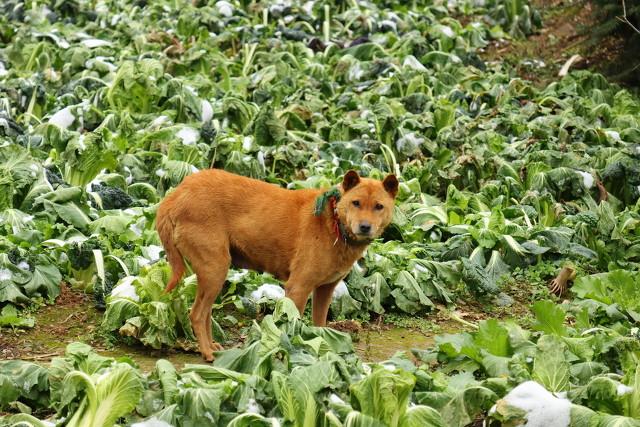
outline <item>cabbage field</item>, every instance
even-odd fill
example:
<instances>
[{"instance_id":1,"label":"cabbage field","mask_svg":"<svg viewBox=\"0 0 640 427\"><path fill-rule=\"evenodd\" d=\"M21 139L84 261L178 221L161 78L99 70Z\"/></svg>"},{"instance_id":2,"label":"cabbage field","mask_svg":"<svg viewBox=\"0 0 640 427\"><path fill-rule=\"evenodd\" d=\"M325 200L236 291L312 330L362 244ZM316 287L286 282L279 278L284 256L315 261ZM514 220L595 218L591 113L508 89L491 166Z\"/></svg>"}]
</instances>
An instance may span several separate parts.
<instances>
[{"instance_id":1,"label":"cabbage field","mask_svg":"<svg viewBox=\"0 0 640 427\"><path fill-rule=\"evenodd\" d=\"M543 85L518 77L510 64L486 53L505 40L522 39L544 28L540 12L525 0L382 0L378 1L210 0L3 0L0 11L0 426L241 426L462 427L467 426L640 427L640 97L589 70L574 70ZM302 317L269 275L231 269L225 289L214 307L214 337L226 347L213 362L172 363L168 355L192 352L196 344L188 315L196 291L195 275L187 276L172 294L162 293L170 272L153 223L159 200L188 175L211 166L291 188L332 187L349 168L376 179L395 172L401 183L392 224L359 261L334 297L329 328L313 327L308 312ZM40 313L59 310L70 294L83 302L59 324L71 323L78 314L95 313L78 324L87 334L68 341L65 351L42 358L28 334L48 321ZM387 340L388 356L375 359L358 352L358 328L383 331L391 326L409 331L432 329L430 344L395 352L394 340ZM127 349L158 355L151 366L143 368Z\"/></svg>"}]
</instances>

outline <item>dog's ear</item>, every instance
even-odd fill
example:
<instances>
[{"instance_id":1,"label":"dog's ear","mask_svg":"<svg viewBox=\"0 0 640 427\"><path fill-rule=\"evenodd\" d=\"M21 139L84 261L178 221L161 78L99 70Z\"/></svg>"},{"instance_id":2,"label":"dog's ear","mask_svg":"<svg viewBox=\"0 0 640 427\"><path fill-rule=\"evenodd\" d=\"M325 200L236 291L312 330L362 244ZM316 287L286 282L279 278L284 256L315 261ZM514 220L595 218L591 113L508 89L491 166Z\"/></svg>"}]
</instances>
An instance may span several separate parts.
<instances>
[{"instance_id":1,"label":"dog's ear","mask_svg":"<svg viewBox=\"0 0 640 427\"><path fill-rule=\"evenodd\" d=\"M386 177L383 181L383 186L388 193L394 198L395 198L398 192L398 189L399 183L395 175L391 174Z\"/></svg>"},{"instance_id":2,"label":"dog's ear","mask_svg":"<svg viewBox=\"0 0 640 427\"><path fill-rule=\"evenodd\" d=\"M353 170L349 170L345 175L343 179L342 186L342 187L345 192L353 188L360 183L360 178L357 172Z\"/></svg>"}]
</instances>

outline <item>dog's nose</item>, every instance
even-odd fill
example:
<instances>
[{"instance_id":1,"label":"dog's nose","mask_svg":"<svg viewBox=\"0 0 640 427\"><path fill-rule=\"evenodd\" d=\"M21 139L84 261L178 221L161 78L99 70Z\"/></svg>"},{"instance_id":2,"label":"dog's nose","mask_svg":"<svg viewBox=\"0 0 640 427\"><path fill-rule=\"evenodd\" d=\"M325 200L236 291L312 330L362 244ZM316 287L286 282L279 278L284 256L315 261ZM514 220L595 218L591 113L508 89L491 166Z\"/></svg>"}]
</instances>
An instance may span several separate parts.
<instances>
[{"instance_id":1,"label":"dog's nose","mask_svg":"<svg viewBox=\"0 0 640 427\"><path fill-rule=\"evenodd\" d=\"M365 221L365 222L360 223L359 228L361 233L369 233L371 230L371 224Z\"/></svg>"}]
</instances>

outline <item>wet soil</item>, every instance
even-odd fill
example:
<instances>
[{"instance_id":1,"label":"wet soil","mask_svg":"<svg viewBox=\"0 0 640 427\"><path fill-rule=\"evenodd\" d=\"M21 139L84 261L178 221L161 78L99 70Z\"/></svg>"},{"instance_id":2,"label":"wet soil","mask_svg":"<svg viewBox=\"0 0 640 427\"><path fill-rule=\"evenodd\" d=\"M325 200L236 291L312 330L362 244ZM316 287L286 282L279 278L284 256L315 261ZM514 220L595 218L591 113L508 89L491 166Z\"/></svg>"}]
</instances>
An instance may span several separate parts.
<instances>
[{"instance_id":1,"label":"wet soil","mask_svg":"<svg viewBox=\"0 0 640 427\"><path fill-rule=\"evenodd\" d=\"M46 363L55 357L63 355L67 344L76 341L84 342L91 345L100 354L112 357L128 357L134 360L142 370L149 371L153 369L157 360L161 358L167 359L179 368L190 363L204 363L199 354L178 349L155 350L139 345L130 345L122 342L112 343L100 333L100 324L103 314L94 307L91 296L70 288L63 284L61 295L53 305L44 306L35 312L36 326L31 329L2 329L0 336L0 359L20 359ZM405 328L387 324L378 325L351 321L331 322L329 326L348 333L352 336L356 350L365 361L378 361L387 359L397 351L405 351L409 353L412 348L426 348L432 346L434 333L442 329L436 326L429 332L415 328ZM250 323L245 321L231 328L228 324L224 327L228 337L225 348L239 346L242 342L243 325ZM232 313L236 317L243 317L237 313Z\"/></svg>"}]
</instances>

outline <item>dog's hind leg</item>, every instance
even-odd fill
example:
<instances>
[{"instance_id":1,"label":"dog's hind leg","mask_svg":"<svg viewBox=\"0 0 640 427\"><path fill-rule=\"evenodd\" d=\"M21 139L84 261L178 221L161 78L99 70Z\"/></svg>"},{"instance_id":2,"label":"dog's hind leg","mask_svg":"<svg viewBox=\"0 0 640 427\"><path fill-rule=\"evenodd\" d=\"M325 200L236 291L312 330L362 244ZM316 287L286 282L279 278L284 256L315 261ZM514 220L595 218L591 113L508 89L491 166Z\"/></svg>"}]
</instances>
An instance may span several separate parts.
<instances>
[{"instance_id":1,"label":"dog's hind leg","mask_svg":"<svg viewBox=\"0 0 640 427\"><path fill-rule=\"evenodd\" d=\"M332 298L333 292L339 281L330 284L326 284L318 287L313 291L312 314L313 321L315 326L326 326L326 323L328 311Z\"/></svg>"},{"instance_id":2,"label":"dog's hind leg","mask_svg":"<svg viewBox=\"0 0 640 427\"><path fill-rule=\"evenodd\" d=\"M189 245L184 245L183 252L193 267L197 277L197 288L195 301L191 309L190 317L193 330L196 336L202 356L207 362L214 359L212 352L222 350L220 344L213 342L211 332L211 309L224 284L231 261L228 247L222 239L218 240L211 236L202 236L202 240L192 238Z\"/></svg>"}]
</instances>

